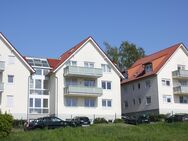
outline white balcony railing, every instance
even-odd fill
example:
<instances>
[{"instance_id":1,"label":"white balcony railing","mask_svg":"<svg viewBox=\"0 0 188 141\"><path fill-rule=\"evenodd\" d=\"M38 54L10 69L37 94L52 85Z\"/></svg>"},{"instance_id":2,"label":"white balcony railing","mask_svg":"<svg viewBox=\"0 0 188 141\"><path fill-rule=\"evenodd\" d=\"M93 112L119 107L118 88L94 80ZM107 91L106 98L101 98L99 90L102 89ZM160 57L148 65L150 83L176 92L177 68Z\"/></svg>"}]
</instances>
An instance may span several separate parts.
<instances>
[{"instance_id":1,"label":"white balcony railing","mask_svg":"<svg viewBox=\"0 0 188 141\"><path fill-rule=\"evenodd\" d=\"M84 96L98 96L102 95L102 88L94 87L79 86L75 85L77 86L68 86L64 88L64 93L65 95L69 95Z\"/></svg>"},{"instance_id":2,"label":"white balcony railing","mask_svg":"<svg viewBox=\"0 0 188 141\"><path fill-rule=\"evenodd\" d=\"M64 70L64 76L77 76L88 77L92 77L97 78L102 76L102 69L100 68L91 68L85 67L71 66L67 66Z\"/></svg>"},{"instance_id":3,"label":"white balcony railing","mask_svg":"<svg viewBox=\"0 0 188 141\"><path fill-rule=\"evenodd\" d=\"M188 86L186 85L184 86L180 85L182 86L178 86L173 88L174 92L174 94L188 94Z\"/></svg>"},{"instance_id":4,"label":"white balcony railing","mask_svg":"<svg viewBox=\"0 0 188 141\"><path fill-rule=\"evenodd\" d=\"M177 70L172 72L172 76L175 78L188 78L188 70Z\"/></svg>"}]
</instances>

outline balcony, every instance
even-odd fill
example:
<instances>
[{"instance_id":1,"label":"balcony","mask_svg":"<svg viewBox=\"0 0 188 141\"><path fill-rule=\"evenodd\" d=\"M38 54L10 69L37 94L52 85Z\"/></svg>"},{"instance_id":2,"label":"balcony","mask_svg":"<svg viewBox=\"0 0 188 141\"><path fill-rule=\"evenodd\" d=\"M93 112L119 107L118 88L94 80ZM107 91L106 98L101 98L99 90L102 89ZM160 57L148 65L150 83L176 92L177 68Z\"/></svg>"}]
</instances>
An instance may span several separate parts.
<instances>
[{"instance_id":1,"label":"balcony","mask_svg":"<svg viewBox=\"0 0 188 141\"><path fill-rule=\"evenodd\" d=\"M1 93L4 89L4 83L1 83L0 81L0 91Z\"/></svg>"},{"instance_id":2,"label":"balcony","mask_svg":"<svg viewBox=\"0 0 188 141\"><path fill-rule=\"evenodd\" d=\"M49 95L49 90L40 90L34 89L30 89L30 94L33 95Z\"/></svg>"},{"instance_id":3,"label":"balcony","mask_svg":"<svg viewBox=\"0 0 188 141\"><path fill-rule=\"evenodd\" d=\"M188 70L175 70L177 71L173 71L172 74L173 78L187 79L188 79Z\"/></svg>"},{"instance_id":4,"label":"balcony","mask_svg":"<svg viewBox=\"0 0 188 141\"><path fill-rule=\"evenodd\" d=\"M102 88L94 87L78 86L68 86L64 88L64 93L65 95L76 96L92 96L97 97L102 95Z\"/></svg>"},{"instance_id":5,"label":"balcony","mask_svg":"<svg viewBox=\"0 0 188 141\"><path fill-rule=\"evenodd\" d=\"M64 76L76 76L85 77L98 78L102 76L102 69L98 68L91 68L85 67L71 66L67 66L64 70Z\"/></svg>"},{"instance_id":6,"label":"balcony","mask_svg":"<svg viewBox=\"0 0 188 141\"><path fill-rule=\"evenodd\" d=\"M184 85L186 86L178 86L173 88L174 92L174 94L184 94L188 95L188 86Z\"/></svg>"},{"instance_id":7,"label":"balcony","mask_svg":"<svg viewBox=\"0 0 188 141\"><path fill-rule=\"evenodd\" d=\"M4 61L0 61L0 71L4 71L5 69L5 62Z\"/></svg>"}]
</instances>

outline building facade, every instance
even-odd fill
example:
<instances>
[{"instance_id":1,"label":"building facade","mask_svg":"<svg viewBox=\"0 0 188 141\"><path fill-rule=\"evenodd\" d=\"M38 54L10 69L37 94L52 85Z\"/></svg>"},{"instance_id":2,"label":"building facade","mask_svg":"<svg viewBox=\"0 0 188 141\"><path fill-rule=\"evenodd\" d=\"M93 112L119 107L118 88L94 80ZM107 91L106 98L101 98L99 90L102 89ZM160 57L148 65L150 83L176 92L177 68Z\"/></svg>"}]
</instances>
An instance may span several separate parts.
<instances>
[{"instance_id":1,"label":"building facade","mask_svg":"<svg viewBox=\"0 0 188 141\"><path fill-rule=\"evenodd\" d=\"M89 37L61 55L58 59L41 58L31 57L22 57L1 33L0 35L0 101L0 106L1 112L11 113L16 119L32 119L43 116L54 115L64 119L69 119L75 116L87 116L91 119L99 117L103 117L109 120L113 120L116 118L120 118L121 114L121 97L120 80L123 76L112 62L108 58L93 39Z\"/></svg>"},{"instance_id":2,"label":"building facade","mask_svg":"<svg viewBox=\"0 0 188 141\"><path fill-rule=\"evenodd\" d=\"M150 55L136 61L131 68L128 69L128 79L121 82L121 86L122 90L122 113L130 115L151 114L157 114L188 113L188 56L188 52L185 46L181 43L173 46Z\"/></svg>"}]
</instances>

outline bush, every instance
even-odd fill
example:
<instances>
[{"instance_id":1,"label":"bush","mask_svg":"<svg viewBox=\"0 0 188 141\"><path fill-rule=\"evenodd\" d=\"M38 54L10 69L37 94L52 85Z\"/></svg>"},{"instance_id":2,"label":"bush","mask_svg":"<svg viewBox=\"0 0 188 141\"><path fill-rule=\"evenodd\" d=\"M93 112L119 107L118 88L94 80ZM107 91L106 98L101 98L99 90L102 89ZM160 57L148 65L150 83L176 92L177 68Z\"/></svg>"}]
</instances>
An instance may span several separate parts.
<instances>
[{"instance_id":1,"label":"bush","mask_svg":"<svg viewBox=\"0 0 188 141\"><path fill-rule=\"evenodd\" d=\"M108 123L106 119L102 118L98 118L94 119L93 123L96 124L104 123Z\"/></svg>"},{"instance_id":2,"label":"bush","mask_svg":"<svg viewBox=\"0 0 188 141\"><path fill-rule=\"evenodd\" d=\"M13 123L13 127L16 128L23 128L24 126L24 122L25 124L26 120L14 120Z\"/></svg>"},{"instance_id":3,"label":"bush","mask_svg":"<svg viewBox=\"0 0 188 141\"><path fill-rule=\"evenodd\" d=\"M6 114L0 114L0 137L4 137L9 135L11 131L13 122L13 117L11 115L4 113Z\"/></svg>"},{"instance_id":4,"label":"bush","mask_svg":"<svg viewBox=\"0 0 188 141\"><path fill-rule=\"evenodd\" d=\"M124 120L122 119L116 119L115 118L114 123L124 123Z\"/></svg>"},{"instance_id":5,"label":"bush","mask_svg":"<svg viewBox=\"0 0 188 141\"><path fill-rule=\"evenodd\" d=\"M151 122L153 122L164 121L165 117L166 116L161 114L159 115L149 115L149 118Z\"/></svg>"}]
</instances>

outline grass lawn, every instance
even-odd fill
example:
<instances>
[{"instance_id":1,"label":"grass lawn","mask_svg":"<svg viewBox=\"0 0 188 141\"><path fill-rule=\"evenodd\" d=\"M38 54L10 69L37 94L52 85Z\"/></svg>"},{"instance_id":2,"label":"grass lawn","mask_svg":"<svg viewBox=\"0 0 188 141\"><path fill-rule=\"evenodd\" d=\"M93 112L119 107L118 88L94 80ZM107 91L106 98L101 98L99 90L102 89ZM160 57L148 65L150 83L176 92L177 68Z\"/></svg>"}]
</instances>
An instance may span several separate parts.
<instances>
[{"instance_id":1,"label":"grass lawn","mask_svg":"<svg viewBox=\"0 0 188 141\"><path fill-rule=\"evenodd\" d=\"M107 124L93 125L89 127L68 128L49 130L46 129L42 130L37 130L25 132L21 130L13 130L13 131L8 137L2 138L1 137L0 141L188 141L188 122L183 122L185 123L174 123L170 124L166 123L161 123L145 125L136 125L138 126L123 124Z\"/></svg>"}]
</instances>

